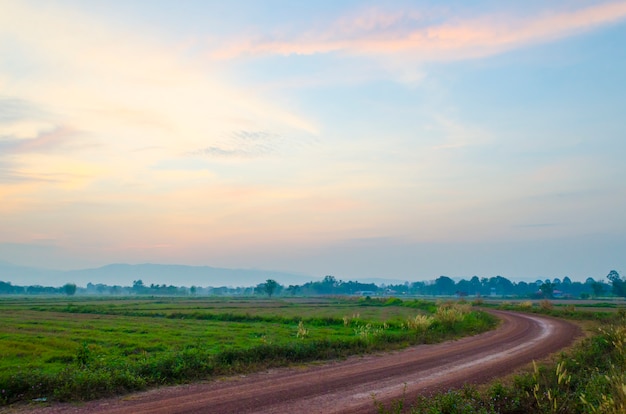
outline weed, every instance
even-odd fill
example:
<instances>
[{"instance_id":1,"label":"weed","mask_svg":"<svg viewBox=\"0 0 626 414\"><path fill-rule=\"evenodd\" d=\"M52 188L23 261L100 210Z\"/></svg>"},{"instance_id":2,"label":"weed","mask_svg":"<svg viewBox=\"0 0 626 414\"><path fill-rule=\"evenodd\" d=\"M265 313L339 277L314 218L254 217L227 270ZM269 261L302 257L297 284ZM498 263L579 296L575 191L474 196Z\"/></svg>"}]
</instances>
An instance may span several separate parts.
<instances>
[{"instance_id":1,"label":"weed","mask_svg":"<svg viewBox=\"0 0 626 414\"><path fill-rule=\"evenodd\" d=\"M539 301L539 306L541 310L546 311L550 311L554 309L552 302L546 299Z\"/></svg>"},{"instance_id":2,"label":"weed","mask_svg":"<svg viewBox=\"0 0 626 414\"><path fill-rule=\"evenodd\" d=\"M297 338L303 339L306 338L309 334L309 330L304 327L303 321L298 322Z\"/></svg>"},{"instance_id":3,"label":"weed","mask_svg":"<svg viewBox=\"0 0 626 414\"><path fill-rule=\"evenodd\" d=\"M518 307L522 310L528 310L533 308L533 302L531 301L523 301L518 304Z\"/></svg>"},{"instance_id":4,"label":"weed","mask_svg":"<svg viewBox=\"0 0 626 414\"><path fill-rule=\"evenodd\" d=\"M434 322L434 318L430 316L420 314L412 318L407 318L407 325L408 329L419 331L423 331L427 329Z\"/></svg>"},{"instance_id":5,"label":"weed","mask_svg":"<svg viewBox=\"0 0 626 414\"><path fill-rule=\"evenodd\" d=\"M78 349L77 354L76 352L75 360L78 365L82 367L86 367L89 363L92 358L92 354L88 344L85 340Z\"/></svg>"}]
</instances>

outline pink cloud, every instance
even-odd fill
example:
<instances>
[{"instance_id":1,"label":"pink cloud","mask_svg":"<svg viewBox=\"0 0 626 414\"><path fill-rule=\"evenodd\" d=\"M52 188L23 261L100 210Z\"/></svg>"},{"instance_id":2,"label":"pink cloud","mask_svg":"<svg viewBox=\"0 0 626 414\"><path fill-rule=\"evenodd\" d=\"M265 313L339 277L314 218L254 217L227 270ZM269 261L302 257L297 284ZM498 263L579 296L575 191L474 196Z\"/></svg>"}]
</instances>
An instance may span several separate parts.
<instances>
[{"instance_id":1,"label":"pink cloud","mask_svg":"<svg viewBox=\"0 0 626 414\"><path fill-rule=\"evenodd\" d=\"M36 136L32 138L13 139L8 141L7 145L9 152L22 153L40 153L58 150L59 148L64 146L74 139L77 133L75 129L65 126L60 126L52 130L41 132Z\"/></svg>"},{"instance_id":2,"label":"pink cloud","mask_svg":"<svg viewBox=\"0 0 626 414\"><path fill-rule=\"evenodd\" d=\"M256 38L241 39L216 51L214 57L224 59L233 58L244 55L289 55L294 54L307 55L339 52L357 55L380 55L411 54L413 58L420 60L452 60L487 56L528 44L546 42L591 30L600 26L614 23L626 19L626 2L611 2L569 11L558 11L523 17L492 15L467 20L459 19L445 23L425 24L418 13L388 13L377 10L368 10L360 15L338 20L327 29L307 32L290 37Z\"/></svg>"}]
</instances>

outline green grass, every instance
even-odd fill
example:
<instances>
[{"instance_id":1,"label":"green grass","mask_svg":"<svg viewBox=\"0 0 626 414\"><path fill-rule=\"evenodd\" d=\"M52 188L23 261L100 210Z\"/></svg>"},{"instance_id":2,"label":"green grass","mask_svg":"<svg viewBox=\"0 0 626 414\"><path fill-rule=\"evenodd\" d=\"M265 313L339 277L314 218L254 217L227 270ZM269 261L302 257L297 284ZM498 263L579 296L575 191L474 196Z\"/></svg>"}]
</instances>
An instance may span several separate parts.
<instances>
[{"instance_id":1,"label":"green grass","mask_svg":"<svg viewBox=\"0 0 626 414\"><path fill-rule=\"evenodd\" d=\"M350 300L330 298L285 300L191 298L133 298L111 299L10 298L0 300L0 403L6 404L38 398L64 401L85 400L123 393L158 385L179 383L297 363L345 357L354 354L397 348L419 343L430 343L491 329L497 324L492 316L453 303L439 304L424 301L378 300ZM424 329L410 328L408 321L417 315L432 315L432 323Z\"/></svg>"}]
</instances>

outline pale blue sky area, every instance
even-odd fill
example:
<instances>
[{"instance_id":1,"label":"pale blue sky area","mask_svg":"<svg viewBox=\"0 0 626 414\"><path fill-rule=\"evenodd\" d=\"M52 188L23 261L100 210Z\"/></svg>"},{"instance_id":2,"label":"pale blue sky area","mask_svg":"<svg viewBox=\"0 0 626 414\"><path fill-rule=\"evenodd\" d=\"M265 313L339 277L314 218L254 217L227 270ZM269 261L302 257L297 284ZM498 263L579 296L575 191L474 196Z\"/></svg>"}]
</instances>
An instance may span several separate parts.
<instances>
[{"instance_id":1,"label":"pale blue sky area","mask_svg":"<svg viewBox=\"0 0 626 414\"><path fill-rule=\"evenodd\" d=\"M411 280L434 279L440 275L523 278L570 277L575 280L604 277L611 269L626 271L626 162L626 1L425 2L161 1L0 1L0 259L22 265L69 269L113 263L170 263L279 270L346 279L381 277Z\"/></svg>"}]
</instances>

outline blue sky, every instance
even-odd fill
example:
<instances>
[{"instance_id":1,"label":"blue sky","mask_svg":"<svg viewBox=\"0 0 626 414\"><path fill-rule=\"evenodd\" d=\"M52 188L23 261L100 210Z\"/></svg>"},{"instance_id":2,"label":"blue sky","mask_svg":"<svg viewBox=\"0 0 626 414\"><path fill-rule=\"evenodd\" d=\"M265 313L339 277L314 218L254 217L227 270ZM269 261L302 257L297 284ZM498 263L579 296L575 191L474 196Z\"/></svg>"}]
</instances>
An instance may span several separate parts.
<instances>
[{"instance_id":1,"label":"blue sky","mask_svg":"<svg viewBox=\"0 0 626 414\"><path fill-rule=\"evenodd\" d=\"M293 2L289 1L177 2L164 1L104 2L0 0L0 229L0 260L26 265L69 269L113 263L174 263L293 271L318 276L332 274L344 279L383 277L411 280L432 279L440 276L570 277L579 280L603 277L612 269L623 270L626 247L626 140L626 81L626 1L493 2Z\"/></svg>"}]
</instances>

